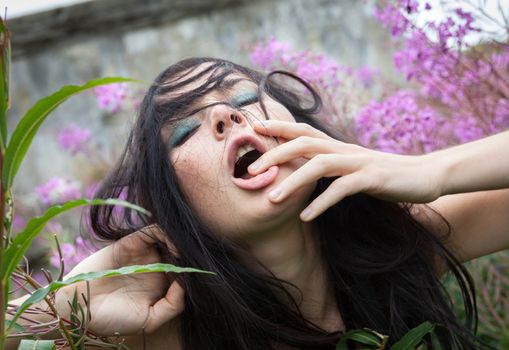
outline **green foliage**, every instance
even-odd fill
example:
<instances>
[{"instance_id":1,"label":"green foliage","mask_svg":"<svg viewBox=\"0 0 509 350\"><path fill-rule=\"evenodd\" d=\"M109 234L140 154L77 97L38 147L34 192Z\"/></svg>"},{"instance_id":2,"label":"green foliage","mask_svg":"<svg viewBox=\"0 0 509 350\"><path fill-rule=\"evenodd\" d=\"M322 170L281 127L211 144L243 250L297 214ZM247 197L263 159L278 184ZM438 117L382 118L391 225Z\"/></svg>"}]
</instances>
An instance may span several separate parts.
<instances>
[{"instance_id":1,"label":"green foliage","mask_svg":"<svg viewBox=\"0 0 509 350\"><path fill-rule=\"evenodd\" d=\"M100 79L92 80L81 86L72 85L66 86L51 95L41 99L26 113L17 126L14 131L5 153L2 174L2 182L5 189L10 189L15 175L29 147L39 128L48 115L71 96L97 86L119 82L131 82L135 80L131 79L118 77L109 77Z\"/></svg>"},{"instance_id":2,"label":"green foliage","mask_svg":"<svg viewBox=\"0 0 509 350\"><path fill-rule=\"evenodd\" d=\"M18 309L12 321L15 322L20 317L22 313L32 305L42 300L51 293L56 291L61 288L75 283L89 281L102 278L142 273L157 272L161 272L165 273L170 272L176 273L189 272L193 272L214 274L215 273L192 268L184 268L169 264L157 263L144 265L132 265L116 269L85 273L79 274L64 281L54 281L47 286L36 290Z\"/></svg>"},{"instance_id":3,"label":"green foliage","mask_svg":"<svg viewBox=\"0 0 509 350\"><path fill-rule=\"evenodd\" d=\"M18 348L18 350L56 350L56 346L54 341L52 340L29 340L25 339L23 340L22 340Z\"/></svg>"},{"instance_id":4,"label":"green foliage","mask_svg":"<svg viewBox=\"0 0 509 350\"><path fill-rule=\"evenodd\" d=\"M391 350L412 350L416 348L423 340L423 338L434 330L434 325L429 322L425 322L411 330L403 337L391 347Z\"/></svg>"},{"instance_id":5,"label":"green foliage","mask_svg":"<svg viewBox=\"0 0 509 350\"><path fill-rule=\"evenodd\" d=\"M352 342L358 344L366 345L369 346L368 349L383 349L388 337L369 329L363 329L361 330L353 330L346 333L341 339L336 346L336 350L346 350L350 349L348 345Z\"/></svg>"},{"instance_id":6,"label":"green foliage","mask_svg":"<svg viewBox=\"0 0 509 350\"><path fill-rule=\"evenodd\" d=\"M384 350L389 339L389 336L383 335L370 329L364 329L360 330L353 330L346 333L336 345L336 350L362 349L367 350ZM425 337L430 335L434 350L441 349L440 345L435 342L436 338L433 332L435 327L434 325L429 322L424 322L411 330L389 348L386 349L391 350L414 350L423 345L423 349L427 349L427 345L423 343Z\"/></svg>"},{"instance_id":7,"label":"green foliage","mask_svg":"<svg viewBox=\"0 0 509 350\"><path fill-rule=\"evenodd\" d=\"M16 267L19 263L30 246L34 238L38 235L49 220L64 212L77 207L87 205L118 205L131 208L148 214L147 211L140 207L121 200L113 199L108 199L104 200L100 199L89 200L85 199L79 199L60 205L56 205L49 208L42 216L31 219L24 230L19 233L16 236L6 249L2 261L2 265L0 271L0 277L4 282L9 278Z\"/></svg>"}]
</instances>

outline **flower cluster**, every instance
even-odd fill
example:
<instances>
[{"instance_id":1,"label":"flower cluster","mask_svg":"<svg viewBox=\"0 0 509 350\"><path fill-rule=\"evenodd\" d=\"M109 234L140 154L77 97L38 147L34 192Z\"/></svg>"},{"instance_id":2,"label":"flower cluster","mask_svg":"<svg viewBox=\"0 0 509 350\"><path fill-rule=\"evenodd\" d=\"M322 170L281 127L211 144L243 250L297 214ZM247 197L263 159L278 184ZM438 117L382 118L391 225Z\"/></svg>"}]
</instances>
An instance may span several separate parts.
<instances>
[{"instance_id":1,"label":"flower cluster","mask_svg":"<svg viewBox=\"0 0 509 350\"><path fill-rule=\"evenodd\" d=\"M364 107L356 118L356 131L360 138L361 143L366 146L388 152L404 154L416 154L427 153L446 146L451 126L445 119L428 106L419 107L417 92L410 90L401 90L386 98L383 102L372 101Z\"/></svg>"},{"instance_id":2,"label":"flower cluster","mask_svg":"<svg viewBox=\"0 0 509 350\"><path fill-rule=\"evenodd\" d=\"M283 68L296 74L301 78L318 88L330 92L336 90L340 85L342 80L340 75L347 74L351 74L352 70L340 64L336 60L321 54L317 54L310 51L295 51L290 44L281 42L274 38L270 38L267 42L258 43L253 50L250 56L252 64L266 70L274 70Z\"/></svg>"},{"instance_id":3,"label":"flower cluster","mask_svg":"<svg viewBox=\"0 0 509 350\"><path fill-rule=\"evenodd\" d=\"M36 187L35 190L36 193L43 204L48 205L56 204L65 202L70 200L77 199L81 197L81 191L79 183L76 181L59 177L53 177L47 182L43 184Z\"/></svg>"},{"instance_id":4,"label":"flower cluster","mask_svg":"<svg viewBox=\"0 0 509 350\"><path fill-rule=\"evenodd\" d=\"M60 131L57 136L57 141L60 146L61 147L66 150L72 155L75 155L77 152L84 151L87 144L91 138L91 131L86 128L82 128L76 124L72 123Z\"/></svg>"},{"instance_id":5,"label":"flower cluster","mask_svg":"<svg viewBox=\"0 0 509 350\"><path fill-rule=\"evenodd\" d=\"M474 27L475 19L473 15L461 8L453 9L442 22L427 22L421 27L415 26L409 18L418 11L426 12L432 8L428 3L420 10L416 1L399 0L391 3L386 3L377 9L376 18L389 29L399 50L394 55L394 62L396 69L403 73L408 82L417 82L421 97L429 100L430 104L439 107L442 113L447 115L455 127L450 137L453 143L471 141L505 129L509 126L509 73L507 69L509 61L509 46L505 44L495 44L486 52L465 43L465 36L480 30Z\"/></svg>"},{"instance_id":6,"label":"flower cluster","mask_svg":"<svg viewBox=\"0 0 509 350\"><path fill-rule=\"evenodd\" d=\"M61 248L62 258L64 262L64 273L68 273L71 269L73 267L91 254L94 250L90 248L89 243L88 245L82 237L77 237L73 243L62 243ZM57 251L54 251L52 256L50 257L50 261L51 265L57 268L60 268L60 257Z\"/></svg>"},{"instance_id":7,"label":"flower cluster","mask_svg":"<svg viewBox=\"0 0 509 350\"><path fill-rule=\"evenodd\" d=\"M116 114L120 109L124 101L127 96L128 88L126 83L118 83L114 84L104 85L97 87L93 90L97 100L99 108L108 111L112 114Z\"/></svg>"}]
</instances>

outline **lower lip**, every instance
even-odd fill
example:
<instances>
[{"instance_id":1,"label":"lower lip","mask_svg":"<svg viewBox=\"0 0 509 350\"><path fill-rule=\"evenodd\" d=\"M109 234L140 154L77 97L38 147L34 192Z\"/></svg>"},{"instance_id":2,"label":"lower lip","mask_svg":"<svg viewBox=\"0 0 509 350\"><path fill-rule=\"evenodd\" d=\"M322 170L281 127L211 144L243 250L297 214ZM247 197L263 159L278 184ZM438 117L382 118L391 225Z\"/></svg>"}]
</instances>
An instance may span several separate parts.
<instances>
[{"instance_id":1,"label":"lower lip","mask_svg":"<svg viewBox=\"0 0 509 350\"><path fill-rule=\"evenodd\" d=\"M249 179L233 178L233 182L239 187L245 190L258 190L263 188L271 184L275 179L277 175L279 170L279 166L271 166L268 170Z\"/></svg>"}]
</instances>

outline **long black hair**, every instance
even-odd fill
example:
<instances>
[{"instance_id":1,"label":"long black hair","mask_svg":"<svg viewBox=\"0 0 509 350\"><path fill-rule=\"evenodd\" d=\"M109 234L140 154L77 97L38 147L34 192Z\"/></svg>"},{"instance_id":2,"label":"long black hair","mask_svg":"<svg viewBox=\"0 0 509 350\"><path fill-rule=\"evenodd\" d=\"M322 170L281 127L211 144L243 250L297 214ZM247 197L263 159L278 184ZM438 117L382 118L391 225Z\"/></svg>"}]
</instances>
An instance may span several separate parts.
<instances>
[{"instance_id":1,"label":"long black hair","mask_svg":"<svg viewBox=\"0 0 509 350\"><path fill-rule=\"evenodd\" d=\"M298 122L305 122L337 138L336 134L320 124L316 117L321 105L319 95L305 82L289 73L275 72L267 75L222 59L208 58L190 58L170 66L157 77L146 93L123 155L102 185L96 196L104 198L118 197L125 192L128 200L145 208L153 214L149 218L127 210L120 216L109 206L94 206L90 212L91 225L101 239L115 240L149 225L157 225L179 251L180 258L167 251L161 251L164 260L170 263L213 271L217 275L181 274L175 276L185 291L185 310L180 316L180 334L183 347L188 350L225 349L274 349L282 345L299 349L334 349L343 332L328 332L303 317L296 301L288 291L289 283L279 279L269 272L254 271L240 262L239 258L248 254L242 248L204 225L183 196L161 132L168 123L189 114L189 107L200 97L218 88L233 74L245 77L258 85L260 98L264 92L286 107ZM443 348L449 349L477 347L474 335L477 321L474 287L469 273L442 243L448 232L433 232L410 215L411 204L387 202L359 192L342 200L316 219L320 252L326 262L328 277L332 284L337 305L347 330L366 327L390 336L390 343L426 320L436 324L436 336ZM437 266L445 266L456 279L462 291L466 318L464 323L459 321L452 309L452 303L437 274ZM323 192L334 179L324 178L318 181L313 198ZM288 84L277 78L282 76L293 82ZM304 87L304 93L297 92L296 86ZM441 217L449 231L450 225Z\"/></svg>"}]
</instances>

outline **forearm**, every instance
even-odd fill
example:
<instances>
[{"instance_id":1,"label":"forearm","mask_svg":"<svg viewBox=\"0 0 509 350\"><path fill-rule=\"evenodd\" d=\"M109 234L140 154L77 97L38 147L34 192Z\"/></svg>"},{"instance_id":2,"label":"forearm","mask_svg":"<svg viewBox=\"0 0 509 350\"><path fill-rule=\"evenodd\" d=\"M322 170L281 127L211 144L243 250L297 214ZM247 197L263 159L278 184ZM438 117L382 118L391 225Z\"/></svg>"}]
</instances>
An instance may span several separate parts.
<instances>
[{"instance_id":1,"label":"forearm","mask_svg":"<svg viewBox=\"0 0 509 350\"><path fill-rule=\"evenodd\" d=\"M439 171L441 180L441 195L499 189L509 188L509 130L501 133L472 142L428 154L424 156L434 166L438 166L434 171Z\"/></svg>"}]
</instances>

